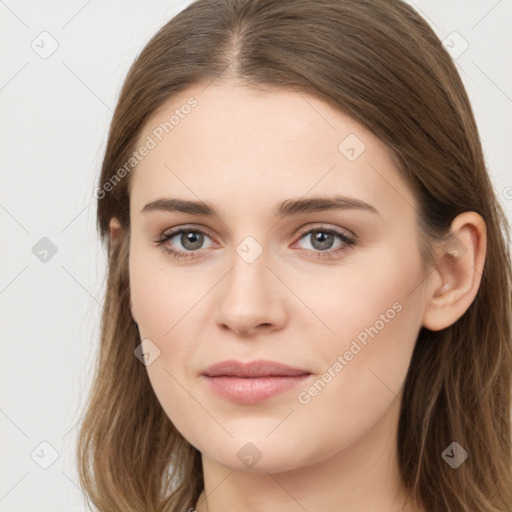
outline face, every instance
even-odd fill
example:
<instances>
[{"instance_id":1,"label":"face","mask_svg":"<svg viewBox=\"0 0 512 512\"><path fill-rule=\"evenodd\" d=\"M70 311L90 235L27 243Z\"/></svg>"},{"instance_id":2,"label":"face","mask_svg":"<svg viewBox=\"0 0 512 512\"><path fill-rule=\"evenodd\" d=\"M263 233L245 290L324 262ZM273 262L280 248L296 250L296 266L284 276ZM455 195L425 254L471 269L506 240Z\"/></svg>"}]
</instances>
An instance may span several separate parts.
<instances>
[{"instance_id":1,"label":"face","mask_svg":"<svg viewBox=\"0 0 512 512\"><path fill-rule=\"evenodd\" d=\"M146 368L153 388L165 412L182 435L208 459L229 468L256 472L288 470L315 464L361 443L396 408L424 311L415 198L399 175L387 147L358 123L314 97L287 90L261 90L218 81L205 89L199 86L172 98L147 124L138 142L152 146L133 172L130 193L131 234L129 267L132 313L148 356ZM184 202L205 202L215 213L188 205ZM161 128L178 109L172 129ZM211 369L212 365L226 361L239 363ZM192 108L183 107L192 96L195 100Z\"/></svg>"}]
</instances>

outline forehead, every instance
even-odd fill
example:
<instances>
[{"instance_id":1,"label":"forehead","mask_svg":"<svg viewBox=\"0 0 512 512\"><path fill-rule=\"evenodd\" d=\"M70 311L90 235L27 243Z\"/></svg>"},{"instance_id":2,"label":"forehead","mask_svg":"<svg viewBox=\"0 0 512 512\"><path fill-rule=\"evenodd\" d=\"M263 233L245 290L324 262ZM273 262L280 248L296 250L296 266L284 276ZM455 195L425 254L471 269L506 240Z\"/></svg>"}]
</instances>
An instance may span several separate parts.
<instances>
[{"instance_id":1,"label":"forehead","mask_svg":"<svg viewBox=\"0 0 512 512\"><path fill-rule=\"evenodd\" d=\"M191 88L171 98L158 109L146 123L139 139L139 144L149 133L158 143L162 142L170 146L181 143L187 139L196 143L202 142L202 153L227 158L254 158L264 161L288 156L290 151L298 156L306 156L314 149L314 159L321 152L338 154L338 144L344 136L352 132L371 144L379 144L378 140L354 120L321 100L308 94L291 89L254 87L230 82L223 82ZM243 144L245 154L241 155L241 147L236 144ZM381 144L382 150L386 151L385 145Z\"/></svg>"},{"instance_id":2,"label":"forehead","mask_svg":"<svg viewBox=\"0 0 512 512\"><path fill-rule=\"evenodd\" d=\"M409 196L410 205L414 200L397 173L390 150L376 137L353 119L316 97L291 89L257 88L231 83L216 83L196 86L174 96L158 109L145 124L138 141L137 148L146 143L152 147L136 166L131 177L131 202L141 206L143 201L163 196L167 192L193 199L216 197L221 200L229 199L246 205L275 199L333 192L356 195L368 202L381 203L388 196L388 205L380 204L386 210L400 196Z\"/></svg>"}]
</instances>

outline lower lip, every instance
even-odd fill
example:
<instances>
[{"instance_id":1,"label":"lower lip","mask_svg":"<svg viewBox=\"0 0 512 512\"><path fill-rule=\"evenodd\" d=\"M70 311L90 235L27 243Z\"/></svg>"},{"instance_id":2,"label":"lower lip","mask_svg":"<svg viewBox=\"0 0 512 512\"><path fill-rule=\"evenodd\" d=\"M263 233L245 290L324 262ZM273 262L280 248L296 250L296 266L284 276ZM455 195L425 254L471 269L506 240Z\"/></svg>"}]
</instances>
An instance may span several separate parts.
<instances>
[{"instance_id":1,"label":"lower lip","mask_svg":"<svg viewBox=\"0 0 512 512\"><path fill-rule=\"evenodd\" d=\"M292 389L303 383L311 374L304 374L295 376L269 376L253 378L232 377L224 376L213 377L205 376L214 392L225 398L238 403L245 404L254 404L265 400L276 395Z\"/></svg>"}]
</instances>

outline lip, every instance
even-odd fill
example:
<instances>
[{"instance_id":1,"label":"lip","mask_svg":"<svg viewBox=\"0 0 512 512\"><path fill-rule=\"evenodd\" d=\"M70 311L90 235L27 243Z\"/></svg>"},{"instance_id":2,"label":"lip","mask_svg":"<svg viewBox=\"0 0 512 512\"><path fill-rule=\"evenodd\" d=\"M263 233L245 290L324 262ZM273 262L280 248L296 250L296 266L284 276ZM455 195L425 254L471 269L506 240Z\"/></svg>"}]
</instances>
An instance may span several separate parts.
<instances>
[{"instance_id":1,"label":"lip","mask_svg":"<svg viewBox=\"0 0 512 512\"><path fill-rule=\"evenodd\" d=\"M281 376L289 377L290 376L296 376L311 373L306 370L292 367L288 365L272 361L261 359L245 363L234 360L225 360L208 367L202 374L211 377L225 376L232 377L258 377Z\"/></svg>"},{"instance_id":2,"label":"lip","mask_svg":"<svg viewBox=\"0 0 512 512\"><path fill-rule=\"evenodd\" d=\"M209 384L212 390L223 397L240 404L254 404L268 399L276 395L292 389L300 384L311 375L311 372L272 361L264 360L258 360L245 363L234 360L226 360L212 365L203 372L202 376Z\"/></svg>"}]
</instances>

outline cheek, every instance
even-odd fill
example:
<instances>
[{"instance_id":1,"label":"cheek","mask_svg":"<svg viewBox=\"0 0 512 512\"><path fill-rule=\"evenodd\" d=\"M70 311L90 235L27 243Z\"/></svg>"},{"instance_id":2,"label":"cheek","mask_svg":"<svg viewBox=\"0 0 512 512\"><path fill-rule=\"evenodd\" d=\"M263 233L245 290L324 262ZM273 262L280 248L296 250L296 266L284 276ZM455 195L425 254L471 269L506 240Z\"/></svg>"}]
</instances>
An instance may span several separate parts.
<instances>
[{"instance_id":1,"label":"cheek","mask_svg":"<svg viewBox=\"0 0 512 512\"><path fill-rule=\"evenodd\" d=\"M183 286L178 271L173 271L171 266L166 267L165 262L160 250L140 248L136 247L137 243L134 239L130 252L129 268L130 286L130 292L133 316L139 327L141 337L148 338L164 339L166 335L186 312L186 305L191 304L191 300L188 296L193 294L194 286Z\"/></svg>"},{"instance_id":2,"label":"cheek","mask_svg":"<svg viewBox=\"0 0 512 512\"><path fill-rule=\"evenodd\" d=\"M363 342L376 332L380 334L395 329L398 338L398 332L404 333L403 342L408 338L418 318L419 303L417 294L412 293L422 281L419 253L414 245L414 234L409 240L404 240L402 244L382 244L375 248L353 256L338 268L323 268L312 277L302 273L294 282L294 289L299 297L304 297L307 304L316 317L319 332L323 333L321 346L331 350L342 350L353 339L357 338Z\"/></svg>"},{"instance_id":3,"label":"cheek","mask_svg":"<svg viewBox=\"0 0 512 512\"><path fill-rule=\"evenodd\" d=\"M157 250L134 247L130 254L129 270L130 278L130 290L133 316L138 325L141 340L149 339L157 346L160 355L146 368L152 381L158 375L162 382L162 387L158 386L155 390L158 396L163 388L169 390L169 375L174 375L181 381L180 376L189 377L192 372L187 365L198 348L197 337L191 332L205 320L199 320L198 315L205 315L203 308L206 302L202 300L211 286L205 276L200 276L166 264L165 259Z\"/></svg>"},{"instance_id":4,"label":"cheek","mask_svg":"<svg viewBox=\"0 0 512 512\"><path fill-rule=\"evenodd\" d=\"M350 271L331 272L330 279L323 279L313 286L310 279L304 282L303 293L307 293L315 312L329 328L325 335L316 337L315 353L323 361L325 375L314 389L304 389L303 403L307 402L310 410L331 410L333 415L340 414L329 408L329 403L339 403L342 410L351 410L355 417L364 418L362 403L371 416L379 413L380 408L387 407L399 392L407 372L420 326L421 303L416 294L412 292L421 281L421 271L419 255L411 244L410 251L401 246L386 245L375 252L370 260L352 260Z\"/></svg>"},{"instance_id":5,"label":"cheek","mask_svg":"<svg viewBox=\"0 0 512 512\"><path fill-rule=\"evenodd\" d=\"M310 450L318 456L327 455L334 445L337 449L344 449L368 433L384 418L391 407L398 407L403 383L407 374L417 334L417 307L404 299L407 293L396 294L393 287L383 287L377 295L372 285L367 290L362 286L351 295L361 300L357 304L345 299L340 299L346 309L341 309L327 320L337 335L325 338L316 351L325 364L322 371L311 385L300 389L295 401L293 426L297 430L290 432L290 438L299 437L310 444ZM284 436L279 442L286 443L288 438ZM389 429L395 429L396 425L390 425Z\"/></svg>"},{"instance_id":6,"label":"cheek","mask_svg":"<svg viewBox=\"0 0 512 512\"><path fill-rule=\"evenodd\" d=\"M192 411L193 402L186 390L189 376L183 363L189 360L194 347L183 333L184 328L189 320L186 313L197 300L189 296L197 286L183 287L177 271L173 277L172 269L164 267L161 260L157 262L153 251L145 251L136 247L130 253L129 271L132 312L138 327L141 340L150 340L156 346L150 346L154 354L159 353L146 368L151 385L155 394L166 414L180 432L191 430L190 417L200 416L200 411Z\"/></svg>"}]
</instances>

